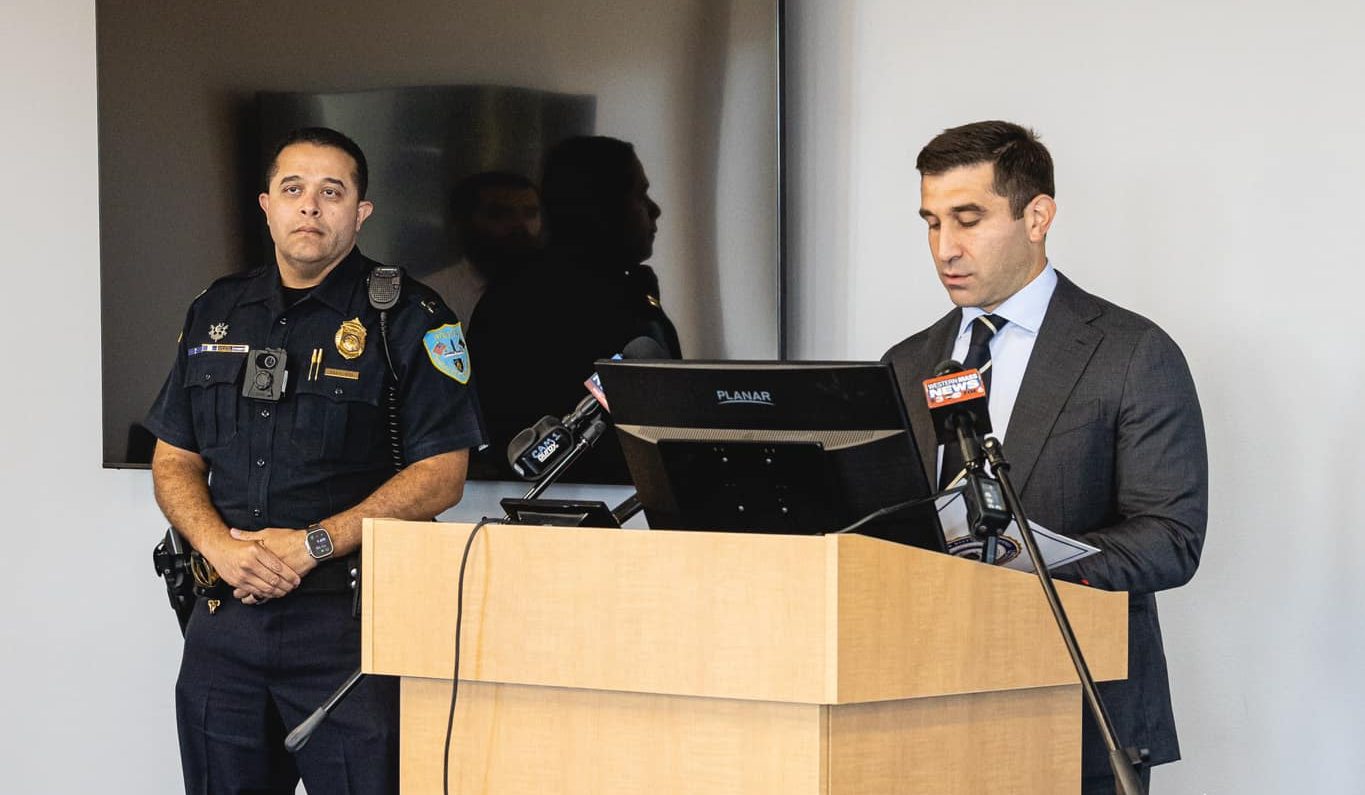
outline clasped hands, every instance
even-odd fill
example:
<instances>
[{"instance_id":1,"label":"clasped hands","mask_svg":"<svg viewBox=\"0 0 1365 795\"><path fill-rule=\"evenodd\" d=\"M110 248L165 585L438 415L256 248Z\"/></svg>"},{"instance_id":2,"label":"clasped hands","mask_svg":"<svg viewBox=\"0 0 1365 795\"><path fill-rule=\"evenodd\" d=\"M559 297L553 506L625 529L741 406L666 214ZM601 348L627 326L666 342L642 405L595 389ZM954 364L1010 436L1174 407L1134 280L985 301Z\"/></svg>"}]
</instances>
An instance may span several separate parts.
<instances>
[{"instance_id":1,"label":"clasped hands","mask_svg":"<svg viewBox=\"0 0 1365 795\"><path fill-rule=\"evenodd\" d=\"M285 528L268 528L258 531L246 531L231 527L229 535L210 552L203 553L224 581L233 586L233 597L248 605L260 604L270 599L284 596L299 586L303 579L318 563L308 552L303 532Z\"/></svg>"}]
</instances>

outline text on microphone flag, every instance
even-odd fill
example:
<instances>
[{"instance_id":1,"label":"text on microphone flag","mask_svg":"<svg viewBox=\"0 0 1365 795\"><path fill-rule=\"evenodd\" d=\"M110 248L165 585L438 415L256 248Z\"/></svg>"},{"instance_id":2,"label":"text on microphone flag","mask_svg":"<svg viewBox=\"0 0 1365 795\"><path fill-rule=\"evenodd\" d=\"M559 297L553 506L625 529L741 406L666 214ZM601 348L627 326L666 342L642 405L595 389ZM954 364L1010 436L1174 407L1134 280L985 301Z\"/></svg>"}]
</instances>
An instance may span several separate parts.
<instances>
[{"instance_id":1,"label":"text on microphone flag","mask_svg":"<svg viewBox=\"0 0 1365 795\"><path fill-rule=\"evenodd\" d=\"M976 369L970 369L925 380L924 385L926 401L931 409L941 408L962 402L986 397L986 390L980 374Z\"/></svg>"}]
</instances>

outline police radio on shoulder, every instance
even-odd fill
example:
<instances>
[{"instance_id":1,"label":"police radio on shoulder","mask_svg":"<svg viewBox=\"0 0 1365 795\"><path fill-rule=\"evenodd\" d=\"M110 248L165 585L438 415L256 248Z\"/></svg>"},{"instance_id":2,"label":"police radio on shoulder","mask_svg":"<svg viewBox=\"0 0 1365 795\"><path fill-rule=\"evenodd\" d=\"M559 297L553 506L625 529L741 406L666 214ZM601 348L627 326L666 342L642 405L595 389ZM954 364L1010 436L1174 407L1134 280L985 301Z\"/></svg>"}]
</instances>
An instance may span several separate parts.
<instances>
[{"instance_id":1,"label":"police radio on shoulder","mask_svg":"<svg viewBox=\"0 0 1365 795\"><path fill-rule=\"evenodd\" d=\"M398 267L381 265L373 268L368 278L368 297L372 307L380 311L385 311L391 309L396 305L401 294L402 278L402 269Z\"/></svg>"}]
</instances>

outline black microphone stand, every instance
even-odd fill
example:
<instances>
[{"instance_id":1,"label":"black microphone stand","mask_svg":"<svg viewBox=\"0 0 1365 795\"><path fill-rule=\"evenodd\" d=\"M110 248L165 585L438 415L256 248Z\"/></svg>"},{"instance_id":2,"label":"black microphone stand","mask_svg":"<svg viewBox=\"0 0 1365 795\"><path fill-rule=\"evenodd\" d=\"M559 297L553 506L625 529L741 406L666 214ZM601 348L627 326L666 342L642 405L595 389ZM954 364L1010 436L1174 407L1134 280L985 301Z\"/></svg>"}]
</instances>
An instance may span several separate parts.
<instances>
[{"instance_id":1,"label":"black microphone stand","mask_svg":"<svg viewBox=\"0 0 1365 795\"><path fill-rule=\"evenodd\" d=\"M965 472L962 491L969 527L974 536L983 542L981 561L989 565L995 565L998 553L998 537L1008 525L1010 519L1000 509L998 496L993 496L992 485L985 474L980 443L969 418L959 417L954 424L964 463Z\"/></svg>"},{"instance_id":2,"label":"black microphone stand","mask_svg":"<svg viewBox=\"0 0 1365 795\"><path fill-rule=\"evenodd\" d=\"M349 694L365 675L361 670L356 670L347 679L328 699L286 737L285 746L289 752L296 753L304 747L316 730L328 716ZM599 440L606 430L608 422L598 415L579 436L573 449L532 486L523 499L535 499L558 480L568 468ZM617 511L629 510L630 499L617 509ZM511 517L503 516L504 522Z\"/></svg>"},{"instance_id":3,"label":"black microphone stand","mask_svg":"<svg viewBox=\"0 0 1365 795\"><path fill-rule=\"evenodd\" d=\"M1039 580L1080 680L1085 701L1099 727L1108 752L1109 762L1116 784L1116 795L1147 795L1137 774L1132 756L1126 749L1120 747L1112 721L1103 703L1046 565L1039 552L1034 533L1009 476L1009 465L1004 456L1002 444L994 437L986 437L984 449L995 476L1002 486L1008 506L1014 518Z\"/></svg>"}]
</instances>

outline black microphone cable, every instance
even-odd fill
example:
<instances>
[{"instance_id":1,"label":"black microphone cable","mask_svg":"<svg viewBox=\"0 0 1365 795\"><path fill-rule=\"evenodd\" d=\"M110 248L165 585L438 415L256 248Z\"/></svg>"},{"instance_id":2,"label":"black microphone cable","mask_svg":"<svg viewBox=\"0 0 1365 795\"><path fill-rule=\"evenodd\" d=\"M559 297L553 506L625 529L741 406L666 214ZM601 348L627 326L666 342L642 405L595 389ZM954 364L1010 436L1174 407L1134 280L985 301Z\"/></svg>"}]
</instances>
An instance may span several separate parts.
<instances>
[{"instance_id":1,"label":"black microphone cable","mask_svg":"<svg viewBox=\"0 0 1365 795\"><path fill-rule=\"evenodd\" d=\"M483 517L472 529L467 539L461 558L457 583L456 620L454 650L454 665L451 694L447 725L444 741L443 768L443 794L449 795L450 753L453 731L453 723L458 697L461 654L461 635L463 612L463 599L465 578L469 556L474 542L485 525L492 523L500 524L506 522L506 517L498 519Z\"/></svg>"},{"instance_id":2,"label":"black microphone cable","mask_svg":"<svg viewBox=\"0 0 1365 795\"><path fill-rule=\"evenodd\" d=\"M863 526L875 520L932 502L944 496L951 494L952 498L936 509L936 513L940 513L961 495L964 486L958 485L945 490L923 497L886 506L864 516L853 523L830 534L844 534L854 532Z\"/></svg>"}]
</instances>

